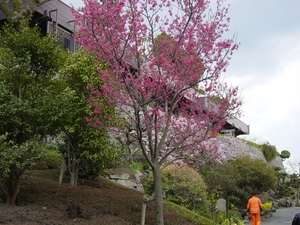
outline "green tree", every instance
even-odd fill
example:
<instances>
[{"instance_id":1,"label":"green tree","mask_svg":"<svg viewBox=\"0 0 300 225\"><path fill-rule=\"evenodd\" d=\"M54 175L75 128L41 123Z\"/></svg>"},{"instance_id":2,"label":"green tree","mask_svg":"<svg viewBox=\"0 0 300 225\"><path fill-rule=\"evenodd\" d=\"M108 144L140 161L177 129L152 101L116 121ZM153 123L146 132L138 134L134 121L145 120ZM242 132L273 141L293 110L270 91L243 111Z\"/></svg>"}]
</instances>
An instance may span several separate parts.
<instances>
[{"instance_id":1,"label":"green tree","mask_svg":"<svg viewBox=\"0 0 300 225\"><path fill-rule=\"evenodd\" d=\"M4 0L0 2L0 10L4 13L6 17L6 21L10 24L15 28L19 30L21 30L28 27L28 23L33 13L39 5L43 4L46 0L30 0L25 9L23 6L22 0Z\"/></svg>"},{"instance_id":2,"label":"green tree","mask_svg":"<svg viewBox=\"0 0 300 225\"><path fill-rule=\"evenodd\" d=\"M228 163L229 165L233 167L236 173L232 178L236 177L237 181L237 185L241 188L249 192L254 191L260 192L269 190L275 187L277 181L276 172L273 168L271 168L263 161L259 159L252 159L248 157L242 157Z\"/></svg>"},{"instance_id":3,"label":"green tree","mask_svg":"<svg viewBox=\"0 0 300 225\"><path fill-rule=\"evenodd\" d=\"M222 164L218 163L212 163L199 168L200 169L200 174L202 174L208 187L208 190L215 191L219 189L225 190L236 189L238 188L236 179L232 179L230 178L234 177L235 172L233 167L228 165L227 163Z\"/></svg>"},{"instance_id":4,"label":"green tree","mask_svg":"<svg viewBox=\"0 0 300 225\"><path fill-rule=\"evenodd\" d=\"M8 203L14 204L22 175L30 166L34 164L40 154L36 152L41 149L34 147L42 142L47 135L55 135L59 130L60 125L62 122L61 106L62 100L61 91L61 86L58 76L60 70L64 62L66 52L57 46L57 38L51 37L41 37L39 31L36 27L32 28L16 29L10 25L5 25L2 30L0 38L0 135L5 135L5 140L2 140L1 155L9 154L13 151L21 151L19 161L13 160L7 161L6 157L0 157L0 164L5 166L6 175L1 180L1 190L6 194Z\"/></svg>"},{"instance_id":5,"label":"green tree","mask_svg":"<svg viewBox=\"0 0 300 225\"><path fill-rule=\"evenodd\" d=\"M287 150L283 150L282 152L281 150L280 158L281 156L282 160L284 160L290 157L290 152Z\"/></svg>"},{"instance_id":6,"label":"green tree","mask_svg":"<svg viewBox=\"0 0 300 225\"><path fill-rule=\"evenodd\" d=\"M6 135L1 135L0 138L0 190L4 193L7 203L13 204L16 197L18 193L18 187L20 186L21 178L25 171L35 165L36 159L37 161L42 154L41 147L38 141L34 140L27 141L21 144L16 144L12 141L7 141Z\"/></svg>"},{"instance_id":7,"label":"green tree","mask_svg":"<svg viewBox=\"0 0 300 225\"><path fill-rule=\"evenodd\" d=\"M269 167L267 163L259 159L252 159L248 157L241 157L223 164L211 165L201 169L200 172L204 177L209 189L214 190L221 189L227 192L228 196L235 197L237 205L244 206L250 192L253 191L261 192L270 190L271 189L275 189L277 181L277 173L274 169ZM212 181L211 175L213 175L213 181Z\"/></svg>"},{"instance_id":8,"label":"green tree","mask_svg":"<svg viewBox=\"0 0 300 225\"><path fill-rule=\"evenodd\" d=\"M94 176L98 175L100 171L109 167L114 166L119 162L120 155L116 144L111 143L110 138L106 130L106 124L117 122L113 107L109 106L102 98L93 99L92 93L94 89L98 89L101 85L97 70L100 69L105 69L101 63L97 63L94 57L87 55L83 50L71 55L68 59L62 72L66 88L64 92L65 102L65 119L63 128L64 140L65 146L61 149L67 154L67 160L68 170L70 174L70 184L76 186L80 169L84 176ZM89 125L93 121L93 126ZM107 119L109 114L110 121ZM94 103L97 103L97 109Z\"/></svg>"}]
</instances>

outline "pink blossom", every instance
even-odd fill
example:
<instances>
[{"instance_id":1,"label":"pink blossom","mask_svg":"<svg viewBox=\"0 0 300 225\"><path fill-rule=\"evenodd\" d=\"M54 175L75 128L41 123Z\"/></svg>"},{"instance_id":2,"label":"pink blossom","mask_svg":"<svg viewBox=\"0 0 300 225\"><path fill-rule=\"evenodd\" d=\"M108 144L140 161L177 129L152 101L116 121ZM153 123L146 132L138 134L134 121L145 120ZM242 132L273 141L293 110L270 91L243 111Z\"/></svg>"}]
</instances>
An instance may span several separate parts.
<instances>
[{"instance_id":1,"label":"pink blossom","mask_svg":"<svg viewBox=\"0 0 300 225\"><path fill-rule=\"evenodd\" d=\"M228 118L239 116L242 102L237 93L237 87L231 87L221 81L221 73L228 67L231 55L238 47L234 36L228 40L222 37L228 29L227 8L222 6L224 0L217 0L217 7L215 15L209 9L209 1L163 0L120 0L116 2L106 1L102 4L95 0L84 0L85 6L81 13L74 12L79 31L76 35L77 40L89 54L95 55L100 61L105 63L108 69L104 71L99 70L99 78L103 85L98 92L94 91L92 97L96 98L99 92L119 111L121 117L127 118L133 125L133 129L127 136L114 128L114 134L122 136L121 140L125 140L129 136L134 138L152 168L161 166L167 163L187 163L194 165L213 159L220 162L225 160L222 152L229 148L218 148L219 141L215 138ZM167 12L174 12L172 7L176 8L176 15Z\"/></svg>"}]
</instances>

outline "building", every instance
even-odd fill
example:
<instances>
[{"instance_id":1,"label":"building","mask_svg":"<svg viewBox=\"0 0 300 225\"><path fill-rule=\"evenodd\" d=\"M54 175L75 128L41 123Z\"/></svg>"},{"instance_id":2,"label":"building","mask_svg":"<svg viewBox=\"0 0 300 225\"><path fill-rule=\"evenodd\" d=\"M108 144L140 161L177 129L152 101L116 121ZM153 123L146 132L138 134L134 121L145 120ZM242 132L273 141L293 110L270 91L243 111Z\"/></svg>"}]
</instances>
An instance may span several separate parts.
<instances>
[{"instance_id":1,"label":"building","mask_svg":"<svg viewBox=\"0 0 300 225\"><path fill-rule=\"evenodd\" d=\"M33 13L32 24L38 24L41 30L42 35L46 35L48 33L55 33L61 36L60 42L67 48L72 51L76 51L76 42L74 41L74 37L73 32L75 29L74 17L72 14L71 7L59 0L46 0L44 3L37 7L36 11ZM0 25L4 23L6 17L5 17L4 13L0 10ZM26 8L31 0L23 0L23 7Z\"/></svg>"}]
</instances>

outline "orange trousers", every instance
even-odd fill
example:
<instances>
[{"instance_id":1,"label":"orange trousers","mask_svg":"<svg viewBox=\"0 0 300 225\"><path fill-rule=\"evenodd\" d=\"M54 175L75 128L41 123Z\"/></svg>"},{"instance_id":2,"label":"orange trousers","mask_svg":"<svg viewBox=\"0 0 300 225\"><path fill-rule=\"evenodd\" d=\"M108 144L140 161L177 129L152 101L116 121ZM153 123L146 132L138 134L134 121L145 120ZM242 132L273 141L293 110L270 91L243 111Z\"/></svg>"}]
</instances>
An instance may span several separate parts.
<instances>
[{"instance_id":1,"label":"orange trousers","mask_svg":"<svg viewBox=\"0 0 300 225\"><path fill-rule=\"evenodd\" d=\"M261 225L261 222L260 213L251 213L251 221L252 225Z\"/></svg>"}]
</instances>

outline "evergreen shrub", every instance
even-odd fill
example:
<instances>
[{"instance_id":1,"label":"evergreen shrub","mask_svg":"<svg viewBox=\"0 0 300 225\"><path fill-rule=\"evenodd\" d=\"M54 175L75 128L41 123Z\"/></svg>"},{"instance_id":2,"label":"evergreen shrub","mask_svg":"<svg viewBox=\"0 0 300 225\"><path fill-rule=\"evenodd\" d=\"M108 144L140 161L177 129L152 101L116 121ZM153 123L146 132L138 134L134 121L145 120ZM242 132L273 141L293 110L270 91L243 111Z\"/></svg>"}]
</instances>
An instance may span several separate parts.
<instances>
[{"instance_id":1,"label":"evergreen shrub","mask_svg":"<svg viewBox=\"0 0 300 225\"><path fill-rule=\"evenodd\" d=\"M45 163L49 168L50 169L56 169L60 168L61 163L62 159L62 155L58 149L52 148L53 149L46 150L41 159L41 161Z\"/></svg>"},{"instance_id":2,"label":"evergreen shrub","mask_svg":"<svg viewBox=\"0 0 300 225\"><path fill-rule=\"evenodd\" d=\"M207 198L206 185L202 178L202 176L193 169L185 165L177 165L173 164L166 167L162 172L162 182L163 194L167 200L174 203L185 207L191 210L200 211L207 209ZM144 185L145 192L151 195L154 193L153 176L150 175L146 180L143 185Z\"/></svg>"}]
</instances>

